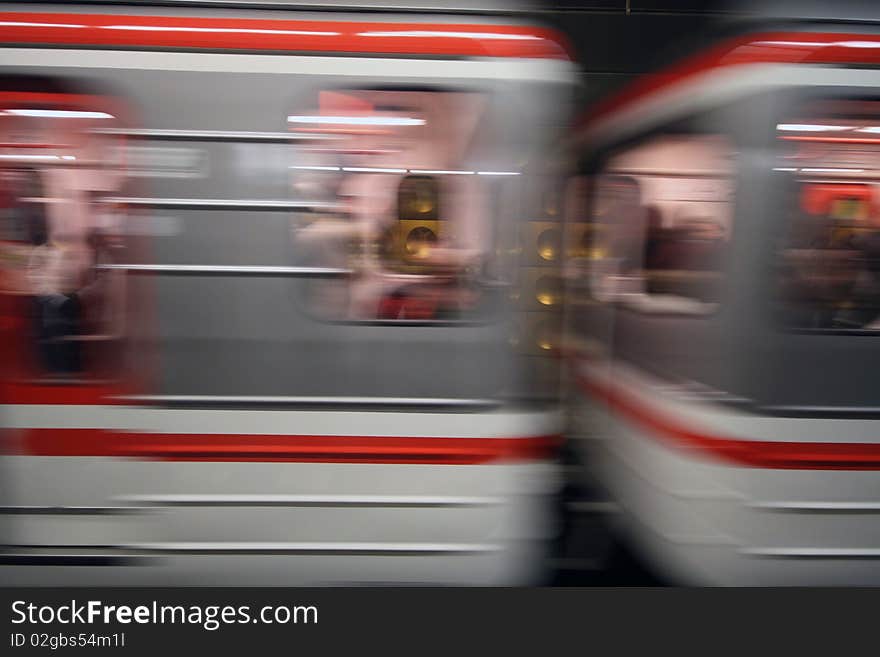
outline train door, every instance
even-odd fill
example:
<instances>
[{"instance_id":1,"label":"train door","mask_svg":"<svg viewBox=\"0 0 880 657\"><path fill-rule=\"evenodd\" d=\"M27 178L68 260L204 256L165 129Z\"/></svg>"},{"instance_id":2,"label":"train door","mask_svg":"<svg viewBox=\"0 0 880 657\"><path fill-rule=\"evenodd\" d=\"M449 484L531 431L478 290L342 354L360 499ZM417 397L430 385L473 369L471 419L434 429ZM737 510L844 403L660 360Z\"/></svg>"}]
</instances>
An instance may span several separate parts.
<instances>
[{"instance_id":1,"label":"train door","mask_svg":"<svg viewBox=\"0 0 880 657\"><path fill-rule=\"evenodd\" d=\"M127 543L131 524L119 521L125 514L118 497L125 492L108 459L92 458L114 441L113 408L119 395L135 392L145 371L127 360L132 321L143 327L143 315L133 316L130 280L114 265L130 260L137 249L128 240L124 208L116 201L127 183L120 142L102 132L124 121L118 102L106 96L70 92L25 79L3 79L0 94L0 233L0 302L2 306L2 370L0 378L3 430L2 483L5 552L0 556L0 566L25 566L18 574L50 573L53 566L104 566L124 563L119 554L108 554L106 546Z\"/></svg>"}]
</instances>

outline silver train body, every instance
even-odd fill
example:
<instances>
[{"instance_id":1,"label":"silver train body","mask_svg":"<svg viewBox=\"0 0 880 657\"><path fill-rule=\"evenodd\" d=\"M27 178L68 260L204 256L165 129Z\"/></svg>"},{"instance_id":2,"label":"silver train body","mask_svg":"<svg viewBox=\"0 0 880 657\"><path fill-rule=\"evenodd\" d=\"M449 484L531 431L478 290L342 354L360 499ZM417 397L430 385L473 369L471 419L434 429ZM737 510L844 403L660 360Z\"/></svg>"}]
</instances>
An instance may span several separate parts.
<instances>
[{"instance_id":1,"label":"silver train body","mask_svg":"<svg viewBox=\"0 0 880 657\"><path fill-rule=\"evenodd\" d=\"M557 251L537 254L535 238L560 220L542 198L552 181L540 171L548 146L564 120L574 68L547 33L501 16L236 9L206 11L193 3L136 8L72 3L54 6L6 5L0 15L5 189L8 323L16 350L5 373L1 417L5 449L0 461L0 579L7 584L512 584L538 581L554 521L549 507L558 482L553 448L561 431L553 332L559 313ZM94 304L90 284L103 286Z\"/></svg>"},{"instance_id":2,"label":"silver train body","mask_svg":"<svg viewBox=\"0 0 880 657\"><path fill-rule=\"evenodd\" d=\"M569 232L589 246L568 257L568 367L576 443L620 509L617 519L624 535L662 576L674 582L704 585L876 585L880 578L877 480L879 427L874 378L877 362L873 242L877 227L878 143L874 140L878 89L876 28L868 23L778 25L737 37L641 86L583 123L569 153L580 174L569 182Z\"/></svg>"}]
</instances>

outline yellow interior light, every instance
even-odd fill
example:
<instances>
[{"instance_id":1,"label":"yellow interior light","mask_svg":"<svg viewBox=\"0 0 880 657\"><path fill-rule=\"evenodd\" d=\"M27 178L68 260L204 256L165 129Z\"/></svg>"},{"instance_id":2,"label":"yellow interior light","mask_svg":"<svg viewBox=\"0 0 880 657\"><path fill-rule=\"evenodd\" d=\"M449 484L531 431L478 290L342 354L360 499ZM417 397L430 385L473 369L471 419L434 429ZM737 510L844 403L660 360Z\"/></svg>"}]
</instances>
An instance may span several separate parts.
<instances>
[{"instance_id":1,"label":"yellow interior light","mask_svg":"<svg viewBox=\"0 0 880 657\"><path fill-rule=\"evenodd\" d=\"M538 237L537 244L538 253L543 260L550 261L556 260L561 249L561 237L559 231L554 228L542 231Z\"/></svg>"},{"instance_id":2,"label":"yellow interior light","mask_svg":"<svg viewBox=\"0 0 880 657\"><path fill-rule=\"evenodd\" d=\"M543 208L545 213L550 216L556 216L558 213L558 209L557 196L555 190L550 190L545 192L543 200Z\"/></svg>"},{"instance_id":3,"label":"yellow interior light","mask_svg":"<svg viewBox=\"0 0 880 657\"><path fill-rule=\"evenodd\" d=\"M415 258L424 258L430 253L431 249L437 241L437 236L431 229L423 226L419 226L411 230L407 236L405 244L405 248L408 255Z\"/></svg>"},{"instance_id":4,"label":"yellow interior light","mask_svg":"<svg viewBox=\"0 0 880 657\"><path fill-rule=\"evenodd\" d=\"M537 280L535 288L536 290L536 299L543 305L549 306L558 304L560 302L562 293L562 284L560 278L553 276L544 276Z\"/></svg>"},{"instance_id":5,"label":"yellow interior light","mask_svg":"<svg viewBox=\"0 0 880 657\"><path fill-rule=\"evenodd\" d=\"M399 206L401 210L398 218L407 219L436 218L438 199L438 190L436 180L428 177L408 176L402 182L400 188Z\"/></svg>"},{"instance_id":6,"label":"yellow interior light","mask_svg":"<svg viewBox=\"0 0 880 657\"><path fill-rule=\"evenodd\" d=\"M549 351L556 348L556 336L552 326L551 326L545 322L540 324L536 332L536 344L542 351Z\"/></svg>"}]
</instances>

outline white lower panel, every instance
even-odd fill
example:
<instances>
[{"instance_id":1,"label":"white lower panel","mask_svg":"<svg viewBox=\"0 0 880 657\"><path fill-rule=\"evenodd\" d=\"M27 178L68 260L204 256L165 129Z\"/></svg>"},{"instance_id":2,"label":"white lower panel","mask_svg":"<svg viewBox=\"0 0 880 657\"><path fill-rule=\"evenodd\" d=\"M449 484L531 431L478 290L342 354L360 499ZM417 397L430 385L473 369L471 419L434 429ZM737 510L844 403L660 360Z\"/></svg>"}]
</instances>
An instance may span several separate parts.
<instances>
[{"instance_id":1,"label":"white lower panel","mask_svg":"<svg viewBox=\"0 0 880 657\"><path fill-rule=\"evenodd\" d=\"M13 557L26 555L34 565L0 566L0 577L5 583L35 585L161 583L285 585L364 583L508 584L531 582L542 568L540 553L554 529L550 503L558 484L555 466L547 463L480 465L433 465L182 462L124 460L101 457L52 457L6 456L0 462L4 478L3 540ZM109 565L53 565L61 556L108 556ZM132 557L134 565L126 565L117 558Z\"/></svg>"}]
</instances>

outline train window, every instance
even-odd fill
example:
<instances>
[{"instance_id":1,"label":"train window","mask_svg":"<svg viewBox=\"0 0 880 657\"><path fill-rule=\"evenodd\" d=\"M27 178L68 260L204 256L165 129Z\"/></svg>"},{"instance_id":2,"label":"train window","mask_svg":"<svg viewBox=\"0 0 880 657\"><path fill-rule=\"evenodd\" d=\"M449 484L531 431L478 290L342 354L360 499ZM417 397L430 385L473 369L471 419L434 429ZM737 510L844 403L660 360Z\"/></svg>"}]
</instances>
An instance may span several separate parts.
<instances>
[{"instance_id":1,"label":"train window","mask_svg":"<svg viewBox=\"0 0 880 657\"><path fill-rule=\"evenodd\" d=\"M291 128L306 137L298 148L296 165L292 167L295 195L325 200L325 212L297 215L293 229L295 245L312 266L349 274L309 280L307 291L309 308L324 319L433 322L476 318L485 310L487 295L479 282L491 268L494 247L488 177L467 164L473 159L478 133L487 113L487 97L475 92L369 89L320 92L317 108L287 117Z\"/></svg>"},{"instance_id":2,"label":"train window","mask_svg":"<svg viewBox=\"0 0 880 657\"><path fill-rule=\"evenodd\" d=\"M584 250L592 261L590 291L598 300L620 302L632 308L646 312L701 314L712 310L717 303L723 258L731 232L731 207L733 147L726 137L710 134L656 134L617 152L608 159L595 182L592 218L592 247Z\"/></svg>"},{"instance_id":3,"label":"train window","mask_svg":"<svg viewBox=\"0 0 880 657\"><path fill-rule=\"evenodd\" d=\"M780 251L782 313L785 323L793 328L831 330L880 330L880 101L830 100L809 105L776 128L782 156L776 171L791 178L794 195L789 197L789 215Z\"/></svg>"},{"instance_id":4,"label":"train window","mask_svg":"<svg viewBox=\"0 0 880 657\"><path fill-rule=\"evenodd\" d=\"M122 185L121 167L112 151L115 139L95 133L115 122L115 116L91 105L83 106L78 95L10 93L3 100L0 115L0 292L4 296L5 342L20 346L6 371L21 380L61 379L72 382L107 378L114 369L123 332L125 282L123 274L105 266L116 261L123 244L119 211L108 201Z\"/></svg>"}]
</instances>

